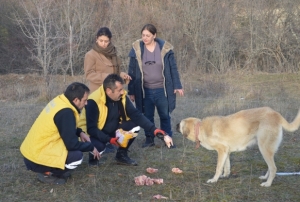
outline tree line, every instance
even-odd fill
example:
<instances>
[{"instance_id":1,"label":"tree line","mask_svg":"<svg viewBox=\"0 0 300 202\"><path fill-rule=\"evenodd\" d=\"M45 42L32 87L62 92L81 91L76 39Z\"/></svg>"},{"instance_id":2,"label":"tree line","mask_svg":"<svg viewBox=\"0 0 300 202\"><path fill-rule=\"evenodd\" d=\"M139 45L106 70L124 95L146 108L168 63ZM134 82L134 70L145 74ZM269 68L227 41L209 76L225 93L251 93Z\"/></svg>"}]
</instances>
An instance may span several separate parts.
<instances>
[{"instance_id":1,"label":"tree line","mask_svg":"<svg viewBox=\"0 0 300 202\"><path fill-rule=\"evenodd\" d=\"M179 71L184 72L223 73L236 70L274 72L298 72L300 65L300 0L294 0L250 0L112 0L0 0L0 73L38 73L44 76L51 74L66 74L73 75L82 74L84 57L85 53L90 50L95 40L95 35L98 29L103 26L109 27L113 34L112 43L116 46L123 65L123 70L127 71L128 59L128 54L134 41L141 38L141 29L145 23L153 23L158 28L158 37L168 41L173 44Z\"/></svg>"}]
</instances>

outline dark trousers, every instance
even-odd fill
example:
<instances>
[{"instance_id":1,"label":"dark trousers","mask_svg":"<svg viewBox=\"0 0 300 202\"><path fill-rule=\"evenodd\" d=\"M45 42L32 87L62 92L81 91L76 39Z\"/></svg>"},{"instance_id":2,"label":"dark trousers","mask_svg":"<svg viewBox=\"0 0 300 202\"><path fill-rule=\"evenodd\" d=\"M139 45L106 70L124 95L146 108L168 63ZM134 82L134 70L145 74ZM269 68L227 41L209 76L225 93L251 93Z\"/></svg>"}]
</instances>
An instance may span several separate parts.
<instances>
[{"instance_id":1,"label":"dark trousers","mask_svg":"<svg viewBox=\"0 0 300 202\"><path fill-rule=\"evenodd\" d=\"M66 166L64 170L57 168L50 167L38 164L35 163L31 161L24 157L24 162L28 170L30 170L34 172L41 173L50 172L57 176L60 176L67 172L76 168L77 166L77 165L81 164L81 162L83 158L83 153L80 151L68 151L68 153L66 161ZM74 164L76 165L71 165ZM67 166L70 165L72 166Z\"/></svg>"},{"instance_id":2,"label":"dark trousers","mask_svg":"<svg viewBox=\"0 0 300 202\"><path fill-rule=\"evenodd\" d=\"M91 136L90 139L92 144L96 147L99 152L103 151L105 149L106 145L107 142L102 142L98 139ZM130 120L131 121L124 121L120 124L116 130L118 129L122 129L126 131L129 131L135 127L136 127L136 124ZM130 139L126 148L123 148L127 150L130 146L134 140L136 138L131 138L133 139ZM108 135L111 137L115 137L115 132L111 134Z\"/></svg>"}]
</instances>

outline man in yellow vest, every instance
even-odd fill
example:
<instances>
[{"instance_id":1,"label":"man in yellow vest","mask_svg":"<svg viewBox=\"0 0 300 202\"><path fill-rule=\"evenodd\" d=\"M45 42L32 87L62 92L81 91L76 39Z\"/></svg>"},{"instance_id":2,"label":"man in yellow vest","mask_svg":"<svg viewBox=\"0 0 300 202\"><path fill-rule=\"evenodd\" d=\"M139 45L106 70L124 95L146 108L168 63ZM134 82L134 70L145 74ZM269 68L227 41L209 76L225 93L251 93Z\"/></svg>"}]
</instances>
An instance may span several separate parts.
<instances>
[{"instance_id":1,"label":"man in yellow vest","mask_svg":"<svg viewBox=\"0 0 300 202\"><path fill-rule=\"evenodd\" d=\"M134 106L126 94L126 92L123 88L124 81L118 74L110 74L105 79L99 88L89 95L88 103L82 111L80 118L79 125L83 131L86 131L90 136L91 141L98 151L104 151L107 143L117 146L119 146L117 141L116 132L119 128L125 131L129 131L135 127L140 126L163 140L166 134L163 130L156 128L154 124L149 120L137 109ZM136 166L137 162L134 160L129 158L127 154L128 149L134 140L135 138L129 140L127 147L118 147L115 159L118 164L131 165ZM98 165L99 161L90 154L89 159L89 165Z\"/></svg>"},{"instance_id":2,"label":"man in yellow vest","mask_svg":"<svg viewBox=\"0 0 300 202\"><path fill-rule=\"evenodd\" d=\"M79 118L80 111L87 103L89 91L88 87L82 83L74 82L68 86L64 94L59 95L47 104L35 121L21 145L20 150L24 157L24 161L27 169L38 173L38 178L41 182L55 184L64 184L71 173L77 166L81 164L83 157L83 152L92 152L95 159L99 160L100 154L90 141L89 136L84 133L77 125ZM77 140L80 136L81 141Z\"/></svg>"}]
</instances>

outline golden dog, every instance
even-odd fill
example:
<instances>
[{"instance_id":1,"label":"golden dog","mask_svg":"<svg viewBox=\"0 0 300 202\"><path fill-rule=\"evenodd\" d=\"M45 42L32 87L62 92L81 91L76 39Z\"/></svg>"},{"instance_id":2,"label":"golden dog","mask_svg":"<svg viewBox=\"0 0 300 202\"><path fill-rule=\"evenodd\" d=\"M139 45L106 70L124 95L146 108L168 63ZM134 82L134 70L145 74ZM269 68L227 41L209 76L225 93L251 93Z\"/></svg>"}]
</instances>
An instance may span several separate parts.
<instances>
[{"instance_id":1,"label":"golden dog","mask_svg":"<svg viewBox=\"0 0 300 202\"><path fill-rule=\"evenodd\" d=\"M181 133L186 138L197 143L197 147L201 145L208 150L216 150L218 154L216 172L213 178L208 180L207 183L214 183L221 177L228 177L230 173L230 153L232 152L245 150L252 145L257 144L264 159L268 166L268 170L265 175L258 178L263 179L267 179L267 181L262 183L261 186L267 187L271 186L272 182L275 177L277 169L274 160L274 156L282 140L282 128L288 131L293 132L297 130L300 124L300 110L292 123L289 123L277 112L268 107L263 107L239 111L234 114L226 116L216 116L208 117L202 120L190 117L182 120L177 126L177 131Z\"/></svg>"}]
</instances>

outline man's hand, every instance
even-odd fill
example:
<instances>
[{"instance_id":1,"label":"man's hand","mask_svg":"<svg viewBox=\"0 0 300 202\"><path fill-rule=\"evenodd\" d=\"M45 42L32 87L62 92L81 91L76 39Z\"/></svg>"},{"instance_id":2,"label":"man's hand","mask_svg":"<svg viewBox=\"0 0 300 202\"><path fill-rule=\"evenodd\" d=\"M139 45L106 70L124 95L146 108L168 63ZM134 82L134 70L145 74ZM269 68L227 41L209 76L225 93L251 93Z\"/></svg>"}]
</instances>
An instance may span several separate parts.
<instances>
[{"instance_id":1,"label":"man's hand","mask_svg":"<svg viewBox=\"0 0 300 202\"><path fill-rule=\"evenodd\" d=\"M110 143L116 146L120 146L119 145L117 141L119 138L115 137L116 138L111 138L110 141Z\"/></svg>"},{"instance_id":2,"label":"man's hand","mask_svg":"<svg viewBox=\"0 0 300 202\"><path fill-rule=\"evenodd\" d=\"M168 147L169 149L172 145L173 147L173 142L171 137L164 131L160 129L156 129L154 132L154 135L160 139L165 142L165 143Z\"/></svg>"},{"instance_id":3,"label":"man's hand","mask_svg":"<svg viewBox=\"0 0 300 202\"><path fill-rule=\"evenodd\" d=\"M99 160L101 156L100 155L99 151L94 147L94 149L92 153L93 153L94 157L95 160L97 158Z\"/></svg>"},{"instance_id":4,"label":"man's hand","mask_svg":"<svg viewBox=\"0 0 300 202\"><path fill-rule=\"evenodd\" d=\"M91 142L90 139L90 137L86 134L83 132L80 133L80 138L82 142Z\"/></svg>"},{"instance_id":5,"label":"man's hand","mask_svg":"<svg viewBox=\"0 0 300 202\"><path fill-rule=\"evenodd\" d=\"M164 140L164 136L168 134L164 131L160 129L156 129L154 132L154 135L159 138L159 139Z\"/></svg>"},{"instance_id":6,"label":"man's hand","mask_svg":"<svg viewBox=\"0 0 300 202\"><path fill-rule=\"evenodd\" d=\"M169 148L174 145L173 142L172 138L168 135L167 135L165 136L164 137L164 141L168 148Z\"/></svg>"}]
</instances>

